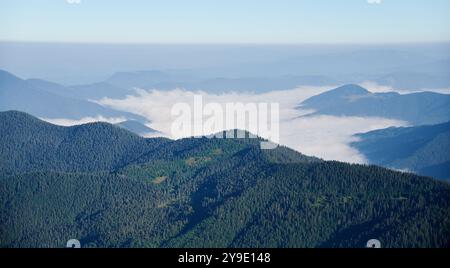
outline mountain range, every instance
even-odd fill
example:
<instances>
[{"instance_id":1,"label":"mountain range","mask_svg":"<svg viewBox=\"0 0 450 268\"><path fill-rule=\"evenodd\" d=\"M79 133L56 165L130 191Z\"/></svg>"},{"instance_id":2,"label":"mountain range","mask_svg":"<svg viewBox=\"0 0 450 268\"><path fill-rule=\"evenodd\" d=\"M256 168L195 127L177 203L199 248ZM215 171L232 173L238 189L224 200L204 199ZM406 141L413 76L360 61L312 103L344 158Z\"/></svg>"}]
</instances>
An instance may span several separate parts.
<instances>
[{"instance_id":1,"label":"mountain range","mask_svg":"<svg viewBox=\"0 0 450 268\"><path fill-rule=\"evenodd\" d=\"M286 88L291 88L302 83L328 83L337 82L326 76L287 76L275 78L220 78L205 80L196 80L186 73L150 71L116 73L104 82L85 85L71 86L65 86L39 79L32 79L24 80L4 71L0 71L0 111L15 110L25 111L35 116L46 119L59 119L80 120L84 118L98 118L102 120L112 119L122 121L116 125L142 136L155 135L157 131L146 126L148 120L142 116L109 108L98 104L94 101L106 98L123 98L134 93L133 87L138 86L168 90L178 87L189 89L201 89L206 91L219 93L229 90L240 91L244 90L261 92ZM450 121L450 95L427 92L406 94L390 93L372 93L360 86L349 84L310 98L300 104L299 109L312 109L314 112L306 116L323 115L372 117L387 118L401 120L410 125L415 126L439 124ZM363 141L352 145L365 156L369 163L391 168L406 170L438 178L447 178L449 173L447 167L444 162L435 163L436 159L447 158L445 138L433 147L445 149L438 156L423 160L421 165L408 161L402 163L385 160L390 154L383 156L383 152L391 150L384 146L380 139L375 141L369 133L367 136L356 136ZM410 144L397 143L406 147L417 148L415 140ZM386 81L396 81L393 76L385 76ZM377 157L373 157L372 151L379 151ZM426 142L431 142L436 137L432 136ZM409 77L409 74L396 73L399 75ZM175 82L184 78L187 82ZM418 156L408 155L408 157L417 158ZM423 68L428 69L432 68L428 66ZM445 60L442 65L446 65ZM436 71L441 70L441 66Z\"/></svg>"},{"instance_id":2,"label":"mountain range","mask_svg":"<svg viewBox=\"0 0 450 268\"><path fill-rule=\"evenodd\" d=\"M142 71L138 72L126 72L116 73L105 82L118 87L130 89L136 88L166 90L172 90L178 88L194 91L200 90L205 92L219 94L232 91L243 92L251 92L262 93L271 91L292 89L302 85L318 86L338 84L338 81L330 77L317 75L297 76L288 75L276 77L243 77L235 78L225 77L203 78L198 78L184 74L179 74L171 72L151 71Z\"/></svg>"},{"instance_id":3,"label":"mountain range","mask_svg":"<svg viewBox=\"0 0 450 268\"><path fill-rule=\"evenodd\" d=\"M219 78L236 79L252 77L257 78L275 78L287 76L324 76L345 83L361 83L367 81L385 81L384 86L400 86L395 89L423 89L423 85L430 89L449 88L450 84L448 80L450 68L448 52L448 43L430 44L367 46L349 45L323 45L296 45L292 46L276 45L194 45L176 45L172 46L150 45L128 45L47 43L1 42L0 47L4 60L0 62L0 69L8 70L23 77L36 77L66 85L89 84L102 81L107 82L117 81L121 71L135 71L142 74L147 72L154 78L178 84L196 81L202 81ZM108 79L112 74L115 79ZM131 83L132 88L138 84ZM421 77L428 80L415 79ZM328 86L331 84L324 84L320 86ZM50 59L47 55L53 55Z\"/></svg>"},{"instance_id":4,"label":"mountain range","mask_svg":"<svg viewBox=\"0 0 450 268\"><path fill-rule=\"evenodd\" d=\"M92 91L97 93L87 94L88 89L66 90L66 88L57 84L41 80L31 79L33 80L23 80L7 72L0 70L0 111L14 110L18 110L26 112L38 117L53 119L65 119L78 120L88 117L95 118L99 117L108 118L121 118L124 120L136 120L144 123L149 121L141 116L134 114L120 111L105 107L84 98L95 94L101 94L101 89L108 92L113 95L112 86L98 87L93 87Z\"/></svg>"},{"instance_id":5,"label":"mountain range","mask_svg":"<svg viewBox=\"0 0 450 268\"><path fill-rule=\"evenodd\" d=\"M384 247L448 247L450 243L450 185L430 178L390 170L378 167L329 162L306 156L281 146L273 150L260 150L260 138L228 139L200 137L177 140L143 138L117 126L104 123L96 123L73 127L63 127L52 125L22 112L0 112L0 247L64 247L68 239L79 239L83 247L230 247L238 248L255 247L364 247L369 239L378 238Z\"/></svg>"},{"instance_id":6,"label":"mountain range","mask_svg":"<svg viewBox=\"0 0 450 268\"><path fill-rule=\"evenodd\" d=\"M310 98L300 104L299 109L315 110L307 116L321 115L344 116L377 117L401 120L413 125L426 125L444 123L450 121L450 95L430 92L425 92L406 94L403 95L395 92L383 93L372 93L360 86L356 85L346 85Z\"/></svg>"},{"instance_id":7,"label":"mountain range","mask_svg":"<svg viewBox=\"0 0 450 268\"><path fill-rule=\"evenodd\" d=\"M177 88L182 88L188 90L200 90L211 93L220 94L224 92L235 91L240 92L244 91L259 93L294 88L300 85L322 86L342 83L328 76L317 75L266 77L214 78L198 78L183 72L142 71L138 72L123 72L115 74L105 81L86 85L66 86L40 79L33 79L23 80L5 71L0 71L0 111L17 110L24 111L42 118L79 120L86 117L121 118L125 121L132 120L145 124L149 121L142 116L126 112L119 111L100 105L95 102L104 98L122 99L129 95L135 95L135 88L170 90ZM427 92L409 94L387 93L371 93L362 87L354 85L346 85L328 92L311 98L300 104L302 108L315 110L317 114L322 114L344 116L375 116L403 120L413 125L434 124L449 121L450 107L449 95ZM379 77L378 83L411 88L423 87L412 78L422 81L426 80L439 81L439 79L422 79L424 74L400 73L393 73ZM409 85L399 80L410 81Z\"/></svg>"}]
</instances>

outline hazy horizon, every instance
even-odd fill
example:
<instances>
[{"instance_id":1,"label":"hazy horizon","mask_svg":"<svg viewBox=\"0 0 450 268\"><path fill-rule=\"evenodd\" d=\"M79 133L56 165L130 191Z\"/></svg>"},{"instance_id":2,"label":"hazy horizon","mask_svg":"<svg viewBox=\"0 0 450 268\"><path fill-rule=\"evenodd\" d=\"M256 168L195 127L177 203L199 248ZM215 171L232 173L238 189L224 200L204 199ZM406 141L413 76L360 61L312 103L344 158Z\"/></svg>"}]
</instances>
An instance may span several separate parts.
<instances>
[{"instance_id":1,"label":"hazy horizon","mask_svg":"<svg viewBox=\"0 0 450 268\"><path fill-rule=\"evenodd\" d=\"M44 83L41 89L60 96L79 99L118 111L132 113L146 119L151 127L170 137L170 108L178 102L190 103L193 94L200 94L208 100L220 103L244 101L251 103L275 100L281 105L282 144L301 152L331 160L365 163L365 158L348 145L354 140L354 134L392 126L405 126L409 123L386 113L378 116L359 116L321 115L308 118L299 118L304 112L297 107L304 100L342 85L358 84L373 92L407 93L427 91L443 93L450 93L450 22L445 14L450 8L450 1L435 0L431 6L428 1L348 0L344 2L320 0L310 1L228 1L211 3L203 0L188 1L173 0L161 2L149 1L115 1L69 0L29 2L20 0L0 2L0 68L24 79L41 79L67 86L55 89ZM72 119L68 114L40 116L47 121L70 125L94 120L117 123L118 117L95 113Z\"/></svg>"},{"instance_id":2,"label":"hazy horizon","mask_svg":"<svg viewBox=\"0 0 450 268\"><path fill-rule=\"evenodd\" d=\"M263 44L172 44L168 45L160 44L108 44L28 42L0 42L0 68L26 79L33 78L43 79L67 85L72 85L97 82L105 80L115 73L154 70L163 70L195 71L199 78L228 77L278 76L287 75L327 75L328 70L324 71L320 69L310 71L305 69L281 71L277 68L267 68L267 71L261 71L262 66L273 66L282 62L292 65L293 60L305 58L333 56L341 56L351 62L354 52L363 52L379 60L389 61L390 55L386 57L382 55L392 52L405 54L408 59L416 58L423 63L446 60L450 60L450 42L430 43L387 44L383 45L377 44L318 44L284 44L271 45ZM346 71L345 61L342 61L342 70Z\"/></svg>"}]
</instances>

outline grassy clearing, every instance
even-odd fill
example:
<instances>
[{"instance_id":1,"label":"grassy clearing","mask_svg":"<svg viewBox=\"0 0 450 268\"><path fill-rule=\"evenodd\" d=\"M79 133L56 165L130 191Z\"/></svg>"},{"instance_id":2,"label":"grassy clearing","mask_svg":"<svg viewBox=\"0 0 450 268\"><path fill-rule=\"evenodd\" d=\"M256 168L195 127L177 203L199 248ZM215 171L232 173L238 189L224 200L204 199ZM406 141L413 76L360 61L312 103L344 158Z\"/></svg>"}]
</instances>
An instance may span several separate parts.
<instances>
[{"instance_id":1,"label":"grassy clearing","mask_svg":"<svg viewBox=\"0 0 450 268\"><path fill-rule=\"evenodd\" d=\"M155 184L160 184L164 182L164 181L168 179L168 177L166 176L162 176L158 177L152 180L154 181L151 181Z\"/></svg>"}]
</instances>

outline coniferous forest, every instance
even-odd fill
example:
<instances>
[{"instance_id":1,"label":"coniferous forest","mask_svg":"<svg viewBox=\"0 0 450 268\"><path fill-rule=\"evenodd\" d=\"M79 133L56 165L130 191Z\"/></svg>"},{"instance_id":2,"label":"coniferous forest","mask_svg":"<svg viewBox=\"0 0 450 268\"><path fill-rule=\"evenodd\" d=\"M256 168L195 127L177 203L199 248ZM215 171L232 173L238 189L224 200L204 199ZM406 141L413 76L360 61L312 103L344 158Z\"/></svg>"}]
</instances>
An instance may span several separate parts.
<instances>
[{"instance_id":1,"label":"coniferous forest","mask_svg":"<svg viewBox=\"0 0 450 268\"><path fill-rule=\"evenodd\" d=\"M0 247L64 247L68 239L79 239L83 247L221 247L247 248L350 247L363 248L369 239L379 239L383 247L394 248L450 247L450 184L433 179L373 166L353 165L337 162L329 162L306 156L284 147L273 150L260 150L260 139L189 138L175 141L161 138L145 139L114 125L99 123L70 127L55 126L20 112L1 112L0 118Z\"/></svg>"}]
</instances>

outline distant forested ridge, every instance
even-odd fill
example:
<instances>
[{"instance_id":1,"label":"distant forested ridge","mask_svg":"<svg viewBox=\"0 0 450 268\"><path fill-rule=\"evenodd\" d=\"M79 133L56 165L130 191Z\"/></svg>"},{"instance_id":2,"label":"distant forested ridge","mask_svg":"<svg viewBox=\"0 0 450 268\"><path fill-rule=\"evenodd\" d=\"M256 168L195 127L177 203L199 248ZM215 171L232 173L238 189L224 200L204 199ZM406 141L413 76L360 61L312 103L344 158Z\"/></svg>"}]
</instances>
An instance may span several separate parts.
<instances>
[{"instance_id":1,"label":"distant forested ridge","mask_svg":"<svg viewBox=\"0 0 450 268\"><path fill-rule=\"evenodd\" d=\"M373 93L362 87L357 85L346 85L309 98L300 104L299 108L314 110L309 116L317 115L350 116L377 117L395 119L404 121L414 126L436 124L444 123L450 121L450 95L431 92L422 92L407 94L400 94L396 92L380 93Z\"/></svg>"},{"instance_id":2,"label":"distant forested ridge","mask_svg":"<svg viewBox=\"0 0 450 268\"><path fill-rule=\"evenodd\" d=\"M359 150L367 158L369 162L381 166L414 172L419 174L441 179L450 179L450 122L442 124L416 127L398 128L389 128L356 135L359 141L352 143L352 146Z\"/></svg>"},{"instance_id":3,"label":"distant forested ridge","mask_svg":"<svg viewBox=\"0 0 450 268\"><path fill-rule=\"evenodd\" d=\"M144 123L148 122L144 117L132 113L120 111L105 107L89 100L91 99L97 99L103 94L108 94L113 97L122 96L130 92L115 93L120 90L103 83L82 87L73 87L69 88L47 81L35 79L25 80L15 76L7 71L0 70L0 111L17 110L24 111L40 118L55 119L62 119L79 120L85 118L96 118L100 117L107 118L117 118L127 120L135 120Z\"/></svg>"},{"instance_id":4,"label":"distant forested ridge","mask_svg":"<svg viewBox=\"0 0 450 268\"><path fill-rule=\"evenodd\" d=\"M305 247L364 247L369 239L377 238L384 247L450 247L450 185L433 179L376 167L329 162L306 156L284 147L266 151L260 149L260 139L189 138L175 141L166 139L145 139L116 126L98 123L74 127L57 127L20 112L2 112L0 118L0 247L64 247L68 239L79 239L83 247Z\"/></svg>"}]
</instances>

